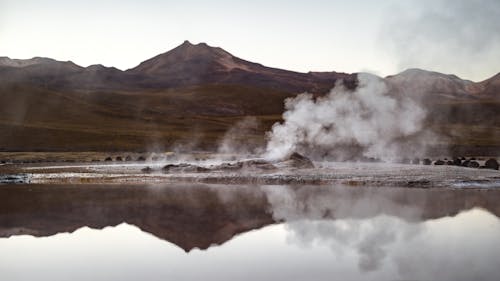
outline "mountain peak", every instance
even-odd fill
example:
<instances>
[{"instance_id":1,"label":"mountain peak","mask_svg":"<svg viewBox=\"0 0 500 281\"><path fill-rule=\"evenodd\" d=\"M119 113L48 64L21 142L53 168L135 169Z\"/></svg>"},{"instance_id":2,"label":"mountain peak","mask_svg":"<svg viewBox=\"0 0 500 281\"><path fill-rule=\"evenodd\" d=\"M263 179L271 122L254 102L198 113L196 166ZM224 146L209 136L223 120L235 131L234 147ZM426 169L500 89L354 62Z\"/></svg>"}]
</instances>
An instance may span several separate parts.
<instances>
[{"instance_id":1,"label":"mountain peak","mask_svg":"<svg viewBox=\"0 0 500 281\"><path fill-rule=\"evenodd\" d=\"M212 47L205 43L192 44L189 40L185 40L182 44L171 50L143 62L129 71L140 72L144 74L166 76L164 75L177 76L183 73L187 75L201 75L204 73L210 73L222 71L229 71L236 68L244 69L248 68L242 61L223 49L218 47Z\"/></svg>"}]
</instances>

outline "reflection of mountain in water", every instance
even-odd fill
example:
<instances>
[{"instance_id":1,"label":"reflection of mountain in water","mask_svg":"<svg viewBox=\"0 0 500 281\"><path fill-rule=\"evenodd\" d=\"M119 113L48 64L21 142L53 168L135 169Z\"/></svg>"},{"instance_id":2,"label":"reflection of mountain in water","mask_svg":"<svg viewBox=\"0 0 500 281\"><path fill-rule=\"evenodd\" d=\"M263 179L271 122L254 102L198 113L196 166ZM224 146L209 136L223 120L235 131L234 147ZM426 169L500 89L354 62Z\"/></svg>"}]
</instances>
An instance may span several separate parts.
<instances>
[{"instance_id":1,"label":"reflection of mountain in water","mask_svg":"<svg viewBox=\"0 0 500 281\"><path fill-rule=\"evenodd\" d=\"M500 215L500 192L493 190L438 190L387 188L306 186L297 187L273 186L261 187L257 186L199 185L151 186L32 186L6 186L0 188L0 237L25 234L40 236L48 236L63 232L71 232L83 226L98 228L117 225L123 222L135 225L161 239L169 241L188 251L194 248L206 249L212 245L219 245L231 239L238 234L278 222L300 219L313 220L351 218L370 218L382 214L393 216L412 222L455 215L461 211L475 207L481 207L498 216Z\"/></svg>"}]
</instances>

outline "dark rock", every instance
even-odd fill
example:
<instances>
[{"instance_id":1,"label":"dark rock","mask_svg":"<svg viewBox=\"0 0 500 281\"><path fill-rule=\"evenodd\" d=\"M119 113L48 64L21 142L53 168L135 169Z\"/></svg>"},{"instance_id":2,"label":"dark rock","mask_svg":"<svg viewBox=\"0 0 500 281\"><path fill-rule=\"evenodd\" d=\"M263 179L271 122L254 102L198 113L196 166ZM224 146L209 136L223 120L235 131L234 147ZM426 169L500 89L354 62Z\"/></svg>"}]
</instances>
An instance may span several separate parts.
<instances>
[{"instance_id":1,"label":"dark rock","mask_svg":"<svg viewBox=\"0 0 500 281\"><path fill-rule=\"evenodd\" d=\"M468 167L469 166L470 160L466 160L462 162L461 165L461 166L465 167Z\"/></svg>"},{"instance_id":2,"label":"dark rock","mask_svg":"<svg viewBox=\"0 0 500 281\"><path fill-rule=\"evenodd\" d=\"M295 168L313 168L315 167L311 160L308 158L296 152L294 152L287 158L280 162L280 164L284 164Z\"/></svg>"},{"instance_id":3,"label":"dark rock","mask_svg":"<svg viewBox=\"0 0 500 281\"><path fill-rule=\"evenodd\" d=\"M148 166L140 170L145 173L150 173L154 171L155 170L150 167Z\"/></svg>"},{"instance_id":4,"label":"dark rock","mask_svg":"<svg viewBox=\"0 0 500 281\"><path fill-rule=\"evenodd\" d=\"M243 168L243 162L237 162L235 163L223 163L219 165L217 165L211 166L211 169L215 170L230 171L239 170Z\"/></svg>"},{"instance_id":5,"label":"dark rock","mask_svg":"<svg viewBox=\"0 0 500 281\"><path fill-rule=\"evenodd\" d=\"M468 165L468 167L473 168L479 168L480 166L480 164L476 161L470 161Z\"/></svg>"},{"instance_id":6,"label":"dark rock","mask_svg":"<svg viewBox=\"0 0 500 281\"><path fill-rule=\"evenodd\" d=\"M474 161L477 159L473 157L468 160Z\"/></svg>"},{"instance_id":7,"label":"dark rock","mask_svg":"<svg viewBox=\"0 0 500 281\"><path fill-rule=\"evenodd\" d=\"M263 170L269 170L276 169L276 166L269 162L265 160L259 159L255 159L257 160L251 160L245 161L241 164L243 164L243 168L255 168Z\"/></svg>"},{"instance_id":8,"label":"dark rock","mask_svg":"<svg viewBox=\"0 0 500 281\"><path fill-rule=\"evenodd\" d=\"M146 161L146 158L143 156L139 156L137 159L137 161Z\"/></svg>"},{"instance_id":9,"label":"dark rock","mask_svg":"<svg viewBox=\"0 0 500 281\"><path fill-rule=\"evenodd\" d=\"M121 156L117 156L119 157L116 157L116 161L123 161L123 158Z\"/></svg>"},{"instance_id":10,"label":"dark rock","mask_svg":"<svg viewBox=\"0 0 500 281\"><path fill-rule=\"evenodd\" d=\"M434 162L434 165L443 165L446 163L442 160L438 160Z\"/></svg>"},{"instance_id":11,"label":"dark rock","mask_svg":"<svg viewBox=\"0 0 500 281\"><path fill-rule=\"evenodd\" d=\"M497 160L492 158L488 159L485 163L485 168L489 169L498 170L499 170L499 164Z\"/></svg>"},{"instance_id":12,"label":"dark rock","mask_svg":"<svg viewBox=\"0 0 500 281\"><path fill-rule=\"evenodd\" d=\"M452 160L448 160L446 163L446 165L454 165L454 162Z\"/></svg>"},{"instance_id":13,"label":"dark rock","mask_svg":"<svg viewBox=\"0 0 500 281\"><path fill-rule=\"evenodd\" d=\"M113 161L111 157L106 157L104 161Z\"/></svg>"},{"instance_id":14,"label":"dark rock","mask_svg":"<svg viewBox=\"0 0 500 281\"><path fill-rule=\"evenodd\" d=\"M430 159L426 158L422 161L423 166L424 165L431 165L432 163L432 161Z\"/></svg>"},{"instance_id":15,"label":"dark rock","mask_svg":"<svg viewBox=\"0 0 500 281\"><path fill-rule=\"evenodd\" d=\"M376 158L372 157L366 158L367 157L363 157L360 161L362 162L375 163L380 162L380 160Z\"/></svg>"},{"instance_id":16,"label":"dark rock","mask_svg":"<svg viewBox=\"0 0 500 281\"><path fill-rule=\"evenodd\" d=\"M169 164L165 166L161 169L165 172L176 172L187 173L191 173L196 172L194 173L203 172L208 172L212 170L210 169L195 165L184 163L180 163L182 164Z\"/></svg>"},{"instance_id":17,"label":"dark rock","mask_svg":"<svg viewBox=\"0 0 500 281\"><path fill-rule=\"evenodd\" d=\"M132 157L129 155L125 157L125 161L132 161Z\"/></svg>"},{"instance_id":18,"label":"dark rock","mask_svg":"<svg viewBox=\"0 0 500 281\"><path fill-rule=\"evenodd\" d=\"M453 161L453 165L457 166L461 166L462 160L459 158L454 158Z\"/></svg>"},{"instance_id":19,"label":"dark rock","mask_svg":"<svg viewBox=\"0 0 500 281\"><path fill-rule=\"evenodd\" d=\"M91 162L100 162L100 160L98 159L92 159Z\"/></svg>"}]
</instances>

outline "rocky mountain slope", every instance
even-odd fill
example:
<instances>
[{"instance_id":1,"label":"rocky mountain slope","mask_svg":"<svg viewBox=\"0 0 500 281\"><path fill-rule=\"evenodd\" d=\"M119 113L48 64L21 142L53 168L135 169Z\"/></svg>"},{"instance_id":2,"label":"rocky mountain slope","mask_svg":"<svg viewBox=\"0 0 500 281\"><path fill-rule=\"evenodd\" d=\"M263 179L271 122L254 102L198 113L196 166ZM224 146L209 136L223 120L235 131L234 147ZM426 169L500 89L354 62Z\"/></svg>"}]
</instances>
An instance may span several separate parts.
<instances>
[{"instance_id":1,"label":"rocky mountain slope","mask_svg":"<svg viewBox=\"0 0 500 281\"><path fill-rule=\"evenodd\" d=\"M211 47L204 43L194 45L186 41L178 47L143 62L136 67L125 71L100 65L82 67L73 63L38 57L26 60L18 60L0 56L0 129L3 133L0 137L0 150L147 150L153 147L165 149L187 142L202 148L213 148L231 126L246 116L256 116L261 126L248 138L260 143L264 142L264 134L274 122L279 121L282 113L284 100L303 92L310 92L317 96L328 93L339 81L349 89L355 89L358 75L334 72L315 72L301 73L268 67L241 59L220 48ZM424 102L434 123L455 134L451 139L460 139L457 144L486 146L492 148L498 146L500 97L500 74L478 83L439 73L415 69L411 69L384 79L399 94L414 95Z\"/></svg>"}]
</instances>

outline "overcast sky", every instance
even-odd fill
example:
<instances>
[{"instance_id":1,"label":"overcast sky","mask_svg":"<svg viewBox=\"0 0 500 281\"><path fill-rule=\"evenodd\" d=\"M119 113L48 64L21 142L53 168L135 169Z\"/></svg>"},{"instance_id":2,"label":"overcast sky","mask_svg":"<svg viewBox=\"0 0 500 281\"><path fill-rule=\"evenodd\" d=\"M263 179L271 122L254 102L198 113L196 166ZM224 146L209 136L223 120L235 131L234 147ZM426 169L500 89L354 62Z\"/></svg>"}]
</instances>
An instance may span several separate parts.
<instances>
[{"instance_id":1,"label":"overcast sky","mask_svg":"<svg viewBox=\"0 0 500 281\"><path fill-rule=\"evenodd\" d=\"M309 71L370 72L385 76L413 67L455 74L463 78L479 81L500 72L500 0L420 0L351 1L317 0L300 1L270 0L234 1L224 0L205 1L197 0L169 1L93 0L79 1L47 0L0 0L0 55L23 59L39 56L71 61L84 66L98 63L123 69L128 69L151 57L169 50L187 40L193 43L205 42L212 46L218 46L241 58L271 66L304 72Z\"/></svg>"}]
</instances>

